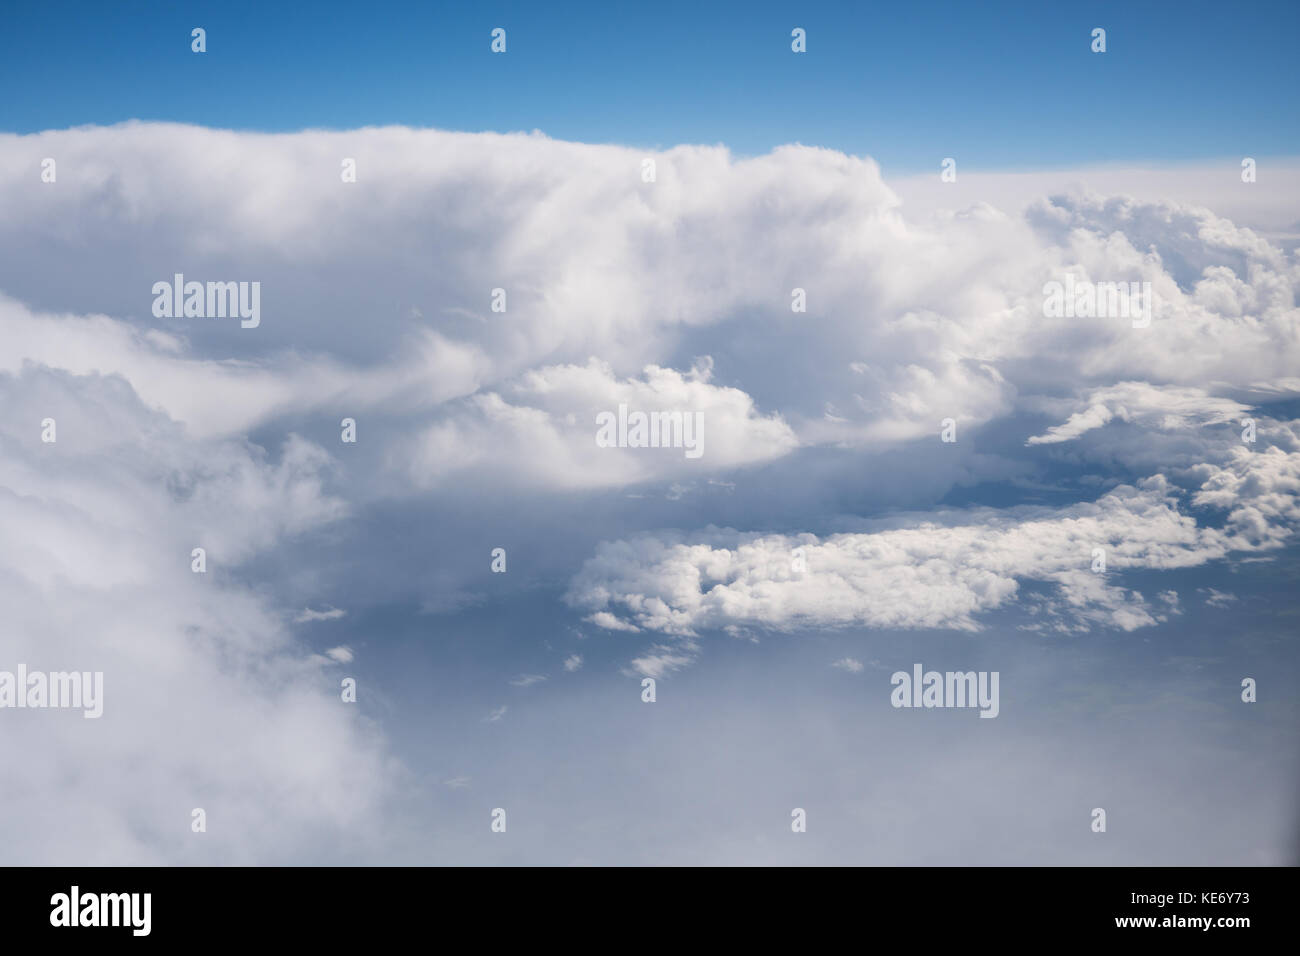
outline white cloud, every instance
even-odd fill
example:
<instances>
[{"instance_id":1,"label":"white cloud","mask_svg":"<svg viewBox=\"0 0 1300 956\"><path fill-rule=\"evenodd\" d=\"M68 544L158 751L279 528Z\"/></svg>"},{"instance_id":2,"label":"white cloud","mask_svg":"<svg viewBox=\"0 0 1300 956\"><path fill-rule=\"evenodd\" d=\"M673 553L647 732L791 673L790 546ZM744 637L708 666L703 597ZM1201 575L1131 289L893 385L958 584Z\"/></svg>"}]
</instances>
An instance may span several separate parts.
<instances>
[{"instance_id":1,"label":"white cloud","mask_svg":"<svg viewBox=\"0 0 1300 956\"><path fill-rule=\"evenodd\" d=\"M105 717L90 731L27 713L20 733L0 735L0 760L23 769L4 798L1 831L14 862L191 863L200 852L184 831L189 808L203 804L222 828L217 862L293 860L323 832L364 840L399 775L364 711L339 701L336 669L349 647L314 656L285 627L343 614L273 600L281 581L243 580L241 574L311 575L254 559L388 497L419 495L430 508L506 486L532 495L503 521L565 503L577 513L603 490L662 483L637 500L681 509L655 526L699 527L696 487L720 487L743 528L817 528L818 535L710 529L646 533L629 517L574 577L569 598L595 626L659 640L630 662L630 673L660 678L691 664L704 630L851 626L980 630L986 613L1019 602L1044 629L1141 628L1178 611L1164 589L1151 600L1124 584L1124 570L1187 567L1286 544L1300 518L1300 449L1295 426L1251 410L1300 391L1300 269L1292 252L1204 207L1198 195L987 194L914 216L872 161L799 146L744 160L718 147L683 146L657 153L658 182L640 183L640 150L559 142L537 135L458 134L399 128L270 135L136 123L0 138L0 405L0 590L13 658L106 671ZM980 427L1025 412L1049 416L1038 436L1018 431L1010 442L1034 464L1102 461L1149 477L1072 506L916 511L843 532L833 509L872 511L880 485L918 485L925 505L953 487L1004 478L1021 466L980 445ZM192 278L262 282L262 326L152 317L152 283L180 271ZM1152 324L1043 317L1042 284L1067 274L1100 281L1150 281L1159 299ZM593 416L623 403L643 411L689 409L705 414L704 456L695 462L671 449L598 449ZM451 611L484 600L479 582L442 581L419 596L427 608ZM1263 180L1228 199L1250 214L1294 207L1294 181L1280 196ZM1244 448L1228 424L1248 410L1259 420L1261 444ZM363 181L350 192L332 175L340 155L356 156ZM60 157L57 189L30 175L46 155ZM44 815L66 822L53 836L17 824ZM342 417L358 418L359 445L337 442ZM939 422L958 419L959 443L939 448ZM1090 573L1093 546L1108 548L1108 574ZM791 505L774 518L747 506L779 498ZM38 423L57 418L59 442L41 444ZM192 548L207 549L208 574L189 572ZM488 308L495 287L510 295L505 314ZM793 288L807 291L808 312L790 312ZM793 547L804 547L808 571L791 569Z\"/></svg>"},{"instance_id":2,"label":"white cloud","mask_svg":"<svg viewBox=\"0 0 1300 956\"><path fill-rule=\"evenodd\" d=\"M100 315L78 316L35 311L0 293L0 322L6 330L11 347L0 353L0 370L18 372L25 361L82 374L97 372L116 374L125 379L144 403L185 424L190 434L205 437L242 433L279 415L343 406L356 413L383 406L421 407L472 392L484 358L471 346L452 343L432 330L411 330L400 351L388 362L369 368L350 366L330 355L271 354L254 360L198 357L184 339L185 331L141 330L137 324Z\"/></svg>"},{"instance_id":3,"label":"white cloud","mask_svg":"<svg viewBox=\"0 0 1300 956\"><path fill-rule=\"evenodd\" d=\"M1225 607L1237 601L1239 599L1233 594L1210 587L1206 588L1198 589L1198 593L1207 595L1204 600L1205 605L1215 607Z\"/></svg>"},{"instance_id":4,"label":"white cloud","mask_svg":"<svg viewBox=\"0 0 1300 956\"><path fill-rule=\"evenodd\" d=\"M1024 581L1044 582L1055 587L1055 600L1029 599L1044 628L1083 631L1100 625L1127 631L1155 624L1178 609L1166 590L1155 605L1121 582L1124 570L1195 567L1237 551L1267 550L1285 543L1300 523L1300 451L1246 451L1238 447L1227 451L1228 466L1203 465L1204 484L1191 498L1193 505L1227 511L1225 526L1202 525L1180 508L1178 491L1159 475L1115 489L1095 501L1061 508L1019 507L1002 511L985 508L900 516L867 533L771 535L714 529L692 534L665 532L601 544L573 581L567 599L594 623L614 629L638 628L693 639L702 631L754 627L778 630L843 627L981 629L980 614L1017 602ZM682 648L659 649L648 660L674 655L673 666L683 666L692 656ZM1093 548L1105 549L1107 573L1092 573ZM802 549L803 568L794 560L795 548Z\"/></svg>"},{"instance_id":5,"label":"white cloud","mask_svg":"<svg viewBox=\"0 0 1300 956\"><path fill-rule=\"evenodd\" d=\"M692 644L679 647L672 647L664 645L655 645L645 654L630 661L630 672L643 677L660 679L688 665L693 661L696 648Z\"/></svg>"},{"instance_id":6,"label":"white cloud","mask_svg":"<svg viewBox=\"0 0 1300 956\"><path fill-rule=\"evenodd\" d=\"M1255 451L1239 444L1233 448L1227 462L1223 464L1207 463L1196 470L1204 481L1192 500L1198 506L1220 509L1227 512L1227 531L1231 533L1234 545L1243 548L1268 548L1282 546L1290 536L1291 530L1300 519L1300 451L1288 451L1276 445ZM1292 430L1300 426L1299 420L1287 426Z\"/></svg>"},{"instance_id":7,"label":"white cloud","mask_svg":"<svg viewBox=\"0 0 1300 956\"><path fill-rule=\"evenodd\" d=\"M583 657L579 654L573 654L565 659L563 666L566 672L574 672L582 668L583 662Z\"/></svg>"},{"instance_id":8,"label":"white cloud","mask_svg":"<svg viewBox=\"0 0 1300 956\"><path fill-rule=\"evenodd\" d=\"M11 331L0 367L16 370L23 361L122 376L143 400L201 436L237 435L286 417L362 415L367 491L382 494L489 480L577 489L673 480L775 460L809 445L881 447L934 436L947 416L969 430L1040 396L1108 387L1202 387L1208 381L1268 389L1300 368L1300 315L1294 293L1300 266L1262 236L1204 209L1194 189L1177 203L1145 189L1141 200L1086 191L1120 181L1108 170L1085 171L1061 194L983 192L983 177L969 173L940 191L946 208L914 217L871 161L798 145L743 159L717 147L680 146L657 154L658 182L640 182L641 150L560 142L538 135L465 134L392 128L266 136L164 124L128 124L0 138L1 285L32 307L0 298L0 318ZM699 463L661 454L596 454L591 416L626 399L632 405L681 404L706 412L706 455ZM193 277L262 281L265 319L256 330L151 316L151 284L180 270ZM1067 273L1099 281L1150 280L1160 300L1153 324L1043 317L1042 285ZM1035 442L1060 441L1122 412L1124 396L1105 393ZM354 155L364 176L364 203L330 176L303 176L301 170L335 166L338 155ZM33 188L23 171L45 154L63 157L58 190ZM71 308L67 274L97 275L93 308ZM1251 189L1255 212L1277 203L1278 195L1262 182ZM691 356L713 356L708 375L682 370ZM508 290L507 312L489 311L491 289ZM793 288L807 291L808 312L789 311Z\"/></svg>"},{"instance_id":9,"label":"white cloud","mask_svg":"<svg viewBox=\"0 0 1300 956\"><path fill-rule=\"evenodd\" d=\"M254 588L235 582L231 569L279 540L322 526L347 512L327 491L329 458L313 444L291 436L275 456L241 440L195 441L163 416L144 407L121 379L28 367L16 375L0 371L0 447L0 601L6 609L5 659L104 673L104 716L82 728L51 712L25 712L0 739L0 761L15 769L0 826L11 862L140 864L293 860L310 849L321 829L365 837L396 782L383 740L343 702L326 660L297 644L284 625L285 615ZM218 841L188 841L190 809L203 806ZM41 443L39 423L46 416L57 420L57 442ZM191 550L206 548L206 574L191 571ZM56 817L59 827L34 829L18 822Z\"/></svg>"},{"instance_id":10,"label":"white cloud","mask_svg":"<svg viewBox=\"0 0 1300 956\"><path fill-rule=\"evenodd\" d=\"M346 615L346 610L330 607L320 611L309 608L304 608L294 618L294 623L305 623L340 619Z\"/></svg>"},{"instance_id":11,"label":"white cloud","mask_svg":"<svg viewBox=\"0 0 1300 956\"><path fill-rule=\"evenodd\" d=\"M562 487L622 486L684 474L733 468L781 457L796 448L797 438L779 417L758 415L750 397L738 389L711 386L709 363L703 361L686 374L653 366L646 367L643 379L618 380L607 364L594 359L584 366L552 366L530 371L506 388L514 403L494 392L482 394L461 405L418 437L408 466L412 485L431 486L476 475ZM697 415L701 426L682 447L636 448L602 447L597 444L597 415L606 412L616 416L621 405L631 412L664 412Z\"/></svg>"},{"instance_id":12,"label":"white cloud","mask_svg":"<svg viewBox=\"0 0 1300 956\"><path fill-rule=\"evenodd\" d=\"M607 630L618 630L632 632L638 632L640 628L621 619L607 611L598 611L587 616L585 620Z\"/></svg>"},{"instance_id":13,"label":"white cloud","mask_svg":"<svg viewBox=\"0 0 1300 956\"><path fill-rule=\"evenodd\" d=\"M850 673L860 673L864 670L864 666L862 662L849 656L836 661L831 666L838 669L844 670Z\"/></svg>"},{"instance_id":14,"label":"white cloud","mask_svg":"<svg viewBox=\"0 0 1300 956\"><path fill-rule=\"evenodd\" d=\"M949 210L987 203L1014 214L1044 197L1090 191L1105 195L1125 194L1147 203L1166 201L1208 209L1272 238L1298 239L1296 211L1300 206L1300 162L1282 158L1264 161L1271 178L1269 190L1242 188L1239 176L1241 157L1227 157L1211 163L1146 164L1116 163L1089 167L1046 170L986 171L964 167L956 181L935 189L936 176L932 173L890 180L890 185L903 201L903 213L911 220L920 222Z\"/></svg>"},{"instance_id":15,"label":"white cloud","mask_svg":"<svg viewBox=\"0 0 1300 956\"><path fill-rule=\"evenodd\" d=\"M1141 382L1124 382L1116 385L1093 389L1086 398L1086 409L1073 413L1065 423L1050 428L1046 434L1031 437L1026 441L1029 445L1065 442L1115 420L1140 424L1145 427L1168 431L1185 431L1195 427L1238 421L1249 412L1249 407L1229 398L1210 396L1201 388L1171 386L1159 387Z\"/></svg>"}]
</instances>

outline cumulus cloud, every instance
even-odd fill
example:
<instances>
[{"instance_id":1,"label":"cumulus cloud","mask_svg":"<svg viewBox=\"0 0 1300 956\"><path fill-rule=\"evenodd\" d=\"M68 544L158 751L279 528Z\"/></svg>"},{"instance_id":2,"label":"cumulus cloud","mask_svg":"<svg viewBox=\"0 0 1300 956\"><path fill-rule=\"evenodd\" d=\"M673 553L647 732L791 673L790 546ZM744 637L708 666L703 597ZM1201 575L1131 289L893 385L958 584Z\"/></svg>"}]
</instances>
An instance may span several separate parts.
<instances>
[{"instance_id":1,"label":"cumulus cloud","mask_svg":"<svg viewBox=\"0 0 1300 956\"><path fill-rule=\"evenodd\" d=\"M1300 368L1295 260L1263 236L1189 203L1074 192L1002 207L972 196L967 206L912 218L872 161L797 145L742 159L719 147L682 146L656 154L657 182L640 182L642 151L555 141L539 135L462 134L401 128L263 135L146 122L0 138L1 287L0 314L13 330L7 368L27 360L70 371L121 375L144 401L201 435L234 435L297 415L366 415L364 440L382 445L372 490L422 489L504 473L513 481L567 489L672 480L779 458L803 446L881 447L933 436L948 416L969 428L1008 414L1023 400L1069 388L1196 386L1212 381L1269 386ZM593 415L627 404L673 404L706 412L707 451L700 465L659 454L595 455ZM261 280L265 319L252 331L214 320L154 319L151 284L178 271L195 278ZM1150 281L1159 302L1151 327L1134 330L1127 321L1044 317L1042 286L1067 274L1096 281ZM1100 393L1066 423L1030 441L1058 442L1128 411L1142 395ZM57 190L18 172L45 154L62 157ZM357 157L359 181L343 187L335 171L339 154ZM505 312L491 311L492 289L507 292ZM806 293L807 312L790 311L795 289ZM94 281L69 289L64 274L82 274Z\"/></svg>"},{"instance_id":2,"label":"cumulus cloud","mask_svg":"<svg viewBox=\"0 0 1300 956\"><path fill-rule=\"evenodd\" d=\"M21 734L0 736L0 758L29 769L5 797L3 820L60 819L38 845L29 826L2 828L14 861L177 862L201 852L176 836L194 805L221 822L220 862L294 858L315 834L363 834L399 777L380 735L338 696L338 664L351 662L349 646L312 655L285 626L339 618L309 571L272 560L303 535L323 533L400 497L402 519L459 517L468 496L528 540L547 533L554 575L585 620L630 640L650 636L626 672L657 679L691 664L705 631L850 627L980 629L991 610L1020 606L1032 628L1145 628L1179 611L1170 587L1149 598L1126 583L1125 571L1175 569L1285 545L1299 519L1300 450L1295 423L1261 408L1300 394L1300 271L1293 253L1194 201L1067 192L1012 205L989 193L915 217L870 160L798 145L743 159L720 147L682 146L656 153L657 182L640 181L641 150L560 142L538 135L461 134L399 128L265 135L145 122L19 136L0 135L0 403L0 603L10 611L11 652L31 665L105 670L107 702L96 736L27 712ZM262 324L153 317L151 286L180 272L195 280L261 282ZM1149 281L1157 297L1152 324L1044 316L1042 286L1067 275L1090 281ZM598 447L595 416L619 409L701 413L704 451ZM1016 477L1028 484L1059 463L1096 488L1074 504L931 508L951 491ZM418 579L410 603L451 612L483 602L481 581ZM880 518L880 496L892 483L913 496L917 510ZM566 506L572 563L538 522ZM375 563L385 586L414 562L398 547ZM60 157L57 185L30 175L44 155ZM1260 444L1243 446L1235 421L1257 418ZM357 158L358 183L337 181L341 155ZM343 417L358 420L358 445L338 443ZM957 445L938 444L942 419L958 420ZM394 596L349 590L349 607ZM206 549L208 573L189 571L193 548ZM43 419L57 420L58 442L40 442ZM1108 572L1092 573L1093 548L1106 549ZM807 312L792 312L793 290L804 290Z\"/></svg>"},{"instance_id":3,"label":"cumulus cloud","mask_svg":"<svg viewBox=\"0 0 1300 956\"><path fill-rule=\"evenodd\" d=\"M752 399L741 390L709 385L710 367L706 359L686 374L653 366L646 367L643 379L618 381L607 364L593 359L585 366L548 367L531 371L509 387L510 400L495 392L481 394L459 406L416 439L409 466L411 481L415 486L430 486L476 474L564 487L625 486L691 472L724 470L779 458L798 446L792 430L777 416L760 416L754 409ZM599 415L609 415L611 421L631 413L693 416L685 425L655 432L656 447L611 447L597 443ZM527 472L516 471L522 461L530 462Z\"/></svg>"},{"instance_id":4,"label":"cumulus cloud","mask_svg":"<svg viewBox=\"0 0 1300 956\"><path fill-rule=\"evenodd\" d=\"M702 632L752 627L777 631L841 627L981 629L980 615L1016 602L1026 581L1055 586L1053 601L1032 595L1025 601L1043 629L1078 631L1100 626L1127 631L1152 625L1177 612L1177 597L1164 590L1152 601L1122 583L1124 570L1193 568L1237 551L1271 550L1286 542L1300 522L1297 500L1300 453L1273 448L1257 453L1233 448L1225 466L1205 465L1203 485L1190 498L1190 505L1227 512L1224 522L1200 524L1186 509L1178 490L1160 475L1114 489L1093 502L1055 508L972 509L895 517L870 532L829 535L769 535L716 528L690 534L667 532L602 543L574 579L567 600L590 613L588 620L617 629L637 628L682 637L690 647ZM692 656L685 647L657 650L637 668L647 673L670 654L673 667L683 666Z\"/></svg>"},{"instance_id":5,"label":"cumulus cloud","mask_svg":"<svg viewBox=\"0 0 1300 956\"><path fill-rule=\"evenodd\" d=\"M10 411L0 423L0 584L7 620L6 663L104 673L104 715L89 732L51 711L6 712L11 731L0 736L0 760L20 768L5 796L4 840L9 861L87 863L246 862L299 859L322 829L363 836L396 783L385 745L374 729L341 702L336 679L286 632L281 611L233 574L241 563L278 541L337 520L347 509L328 492L329 458L313 444L291 436L274 455L240 440L191 440L174 422L146 406L121 379L28 366L16 374L0 371L0 402ZM187 841L190 810L203 807L216 840ZM40 422L55 419L55 442L42 443ZM205 549L206 572L194 573L193 549ZM59 820L58 826L32 828L39 820Z\"/></svg>"},{"instance_id":6,"label":"cumulus cloud","mask_svg":"<svg viewBox=\"0 0 1300 956\"><path fill-rule=\"evenodd\" d=\"M1273 178L1269 190L1243 189L1237 176L1224 174L1224 162L1165 164L1115 164L1036 171L1019 169L1007 172L965 169L956 181L943 184L943 190L935 190L933 173L890 180L890 185L903 201L904 213L920 221L983 201L1014 215L1047 197L1088 190L1104 196L1125 195L1145 203L1171 201L1181 206L1210 209L1271 239L1295 240L1297 236L1296 210L1300 205L1300 164L1295 159L1276 159L1268 163Z\"/></svg>"},{"instance_id":7,"label":"cumulus cloud","mask_svg":"<svg viewBox=\"0 0 1300 956\"><path fill-rule=\"evenodd\" d=\"M720 530L691 535L651 535L602 545L576 578L569 599L577 606L612 615L639 628L692 636L703 630L752 625L780 630L802 627L945 627L977 631L976 614L1011 602L1024 578L1055 581L1079 610L1105 604L1117 625L1129 628L1152 622L1140 598L1095 579L1089 573L1093 546L1107 546L1116 552L1111 564L1200 563L1203 546L1216 557L1223 547L1203 544L1193 521L1178 514L1159 481L1144 488L1124 488L1068 512L1011 513L978 512L959 525L918 519L913 527L827 537L768 535ZM801 570L793 554L802 549L804 566Z\"/></svg>"},{"instance_id":8,"label":"cumulus cloud","mask_svg":"<svg viewBox=\"0 0 1300 956\"><path fill-rule=\"evenodd\" d=\"M185 326L144 328L128 319L41 312L0 293L0 320L13 346L0 355L0 368L17 373L25 362L82 374L99 372L121 376L145 404L184 424L189 433L202 437L240 434L278 416L344 405L357 413L380 405L423 406L473 392L482 358L473 347L450 342L433 330L412 329L399 352L390 361L368 367L352 365L326 353L305 355L290 351L249 359L231 357L229 352L208 358L196 353Z\"/></svg>"}]
</instances>

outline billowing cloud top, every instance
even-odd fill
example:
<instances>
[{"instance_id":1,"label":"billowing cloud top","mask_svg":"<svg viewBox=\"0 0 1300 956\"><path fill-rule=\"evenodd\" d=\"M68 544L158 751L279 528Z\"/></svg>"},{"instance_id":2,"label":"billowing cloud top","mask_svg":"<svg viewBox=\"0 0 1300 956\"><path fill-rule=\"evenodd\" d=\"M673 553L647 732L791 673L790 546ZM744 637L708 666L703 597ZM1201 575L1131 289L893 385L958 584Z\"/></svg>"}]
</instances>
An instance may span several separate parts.
<instances>
[{"instance_id":1,"label":"billowing cloud top","mask_svg":"<svg viewBox=\"0 0 1300 956\"><path fill-rule=\"evenodd\" d=\"M366 595L311 592L310 572L282 583L294 605L237 571L291 541L393 503L453 522L467 498L491 501L522 529L550 507L601 517L570 522L581 556L558 550L554 569L577 618L647 645L630 668L657 677L690 663L708 633L843 627L980 629L988 611L1020 607L1025 628L1136 630L1179 612L1176 598L1138 592L1124 571L1192 567L1237 553L1265 556L1289 540L1297 521L1300 444L1284 401L1300 393L1300 268L1292 252L1204 207L1080 192L1037 198L1025 212L979 201L913 215L870 160L797 145L742 159L719 147L683 146L654 154L526 136L390 128L264 136L159 123L0 136L0 400L0 599L13 611L9 655L112 674L103 734L92 742L51 723L0 741L3 756L79 753L98 788L148 755L159 807L212 780L246 838L229 857L291 858L313 832L360 819L402 785L378 735L333 705L355 644L309 655L290 633L293 625L336 626ZM97 822L106 861L184 859L188 844L96 811L52 759L36 765L20 809ZM260 283L260 320L156 315L154 286L181 274L186 282ZM679 442L598 441L597 420L620 411L701 416L701 455L687 455ZM1046 287L1067 282L1148 289L1149 320L1045 309ZM1026 492L1021 500L971 506L968 492L992 481ZM48 849L6 832L14 859L49 861ZM308 809L290 822L258 804L268 792ZM191 574L192 548L205 547L213 573ZM397 554L383 570L399 590L408 566ZM448 592L474 588L468 572L448 570ZM344 418L355 424L356 445L338 441ZM44 158L56 160L57 180L41 181ZM44 420L57 422L57 442L41 441ZM1108 574L1094 573L1095 549L1106 552ZM186 716L160 726L157 708ZM499 724L505 705L483 705Z\"/></svg>"}]
</instances>

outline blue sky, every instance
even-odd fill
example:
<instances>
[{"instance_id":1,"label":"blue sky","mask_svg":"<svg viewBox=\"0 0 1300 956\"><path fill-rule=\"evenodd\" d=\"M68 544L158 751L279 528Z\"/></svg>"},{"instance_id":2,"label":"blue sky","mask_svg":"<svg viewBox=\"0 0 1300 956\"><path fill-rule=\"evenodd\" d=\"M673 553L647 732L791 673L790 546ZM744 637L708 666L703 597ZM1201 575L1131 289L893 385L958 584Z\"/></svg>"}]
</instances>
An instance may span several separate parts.
<instances>
[{"instance_id":1,"label":"blue sky","mask_svg":"<svg viewBox=\"0 0 1300 956\"><path fill-rule=\"evenodd\" d=\"M747 155L795 141L876 157L889 173L927 170L953 155L968 169L1058 166L1109 161L1295 155L1300 138L1294 92L1300 85L1294 41L1300 29L1300 8L1294 3L750 3L739 16L725 5L690 3L347 4L328 0L308 7L255 3L60 3L11 5L0 40L0 83L11 92L0 106L0 130L23 132L137 118L256 130L400 124L472 131L539 130L562 139L652 147L718 142ZM191 54L188 34L195 25L208 30L208 53ZM489 53L489 32L498 25L508 30L508 53ZM790 29L808 30L808 54L790 53ZM1090 52L1091 29L1107 29L1107 53Z\"/></svg>"}]
</instances>

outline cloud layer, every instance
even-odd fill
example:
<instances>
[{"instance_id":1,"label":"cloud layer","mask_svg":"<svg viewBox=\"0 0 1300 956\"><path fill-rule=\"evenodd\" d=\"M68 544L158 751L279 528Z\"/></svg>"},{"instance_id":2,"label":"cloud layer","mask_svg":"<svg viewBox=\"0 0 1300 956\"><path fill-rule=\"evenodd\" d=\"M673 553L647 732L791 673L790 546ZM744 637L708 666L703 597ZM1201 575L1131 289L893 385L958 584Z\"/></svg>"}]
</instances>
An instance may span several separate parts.
<instances>
[{"instance_id":1,"label":"cloud layer","mask_svg":"<svg viewBox=\"0 0 1300 956\"><path fill-rule=\"evenodd\" d=\"M511 572L492 587L552 589L556 616L630 642L628 672L662 678L692 663L710 632L926 628L978 633L994 611L1018 612L1018 626L1050 632L1149 628L1181 612L1175 584L1135 585L1130 573L1197 568L1235 554L1267 557L1290 543L1300 515L1300 442L1290 402L1300 393L1300 264L1263 233L1191 203L1074 191L1012 207L991 194L948 201L936 176L926 202L903 201L870 160L798 145L743 159L720 147L682 146L652 154L525 135L462 134L400 128L262 135L160 123L0 136L0 542L0 603L12 610L4 658L48 669L104 670L106 715L92 730L59 714L26 713L0 741L0 756L31 771L5 793L0 831L15 863L308 860L323 850L365 858L367 828L410 784L382 733L339 699L339 681L366 660L365 634L340 632L376 603L459 609L486 594L486 531L511 539ZM152 285L179 272L195 280L261 282L262 323L153 317ZM1151 283L1153 322L1046 316L1043 285L1064 280ZM620 408L702 414L704 449L599 447L596 416ZM509 672L521 700L593 674L595 656L561 649L550 674L523 662ZM479 700L471 722L500 731L525 707ZM188 840L190 808L207 808L213 841ZM315 650L302 635L313 627L341 629ZM465 790L471 777L449 770L440 789ZM42 158L58 160L57 182L40 181ZM206 548L208 572L191 572L192 548ZM342 159L356 159L358 182L340 181ZM862 661L845 655L832 666L858 676ZM356 421L357 443L339 440L344 418ZM956 443L939 442L945 418L956 423ZM40 440L45 419L57 421L57 442Z\"/></svg>"}]
</instances>

